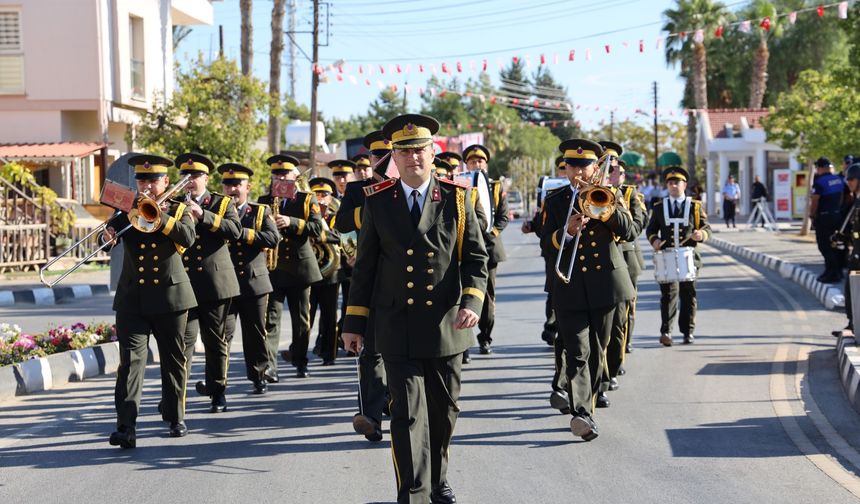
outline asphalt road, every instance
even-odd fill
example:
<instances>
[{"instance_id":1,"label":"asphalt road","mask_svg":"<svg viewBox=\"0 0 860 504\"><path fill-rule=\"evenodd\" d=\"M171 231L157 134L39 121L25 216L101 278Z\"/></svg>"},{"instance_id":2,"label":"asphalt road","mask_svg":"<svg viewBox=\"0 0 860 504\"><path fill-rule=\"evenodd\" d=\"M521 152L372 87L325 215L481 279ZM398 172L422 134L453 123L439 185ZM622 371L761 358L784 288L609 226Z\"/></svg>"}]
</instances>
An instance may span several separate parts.
<instances>
[{"instance_id":1,"label":"asphalt road","mask_svg":"<svg viewBox=\"0 0 860 504\"><path fill-rule=\"evenodd\" d=\"M757 503L854 502L860 493L860 416L849 406L837 378L834 343L828 332L844 324L841 314L825 311L806 291L770 272L756 269L705 247L703 277L699 282L699 311L695 345L664 348L658 344L659 290L647 270L642 277L634 346L620 390L610 393L611 408L597 412L600 438L587 444L570 435L567 418L550 409L547 398L553 367L550 350L539 338L543 317L542 266L534 236L520 236L516 222L505 232L509 261L499 267L495 355L476 355L464 371L460 418L451 451L449 479L461 503L581 502L598 503L638 502ZM352 432L350 420L355 410L355 360L343 358L327 369L312 361L310 379L288 378L264 396L249 396L250 383L244 382L239 347L234 349L228 413L207 414L207 399L189 395L188 438L170 439L155 410L158 397L157 369L151 368L146 382L137 450L123 451L106 444L115 420L112 397L114 379L110 376L71 385L64 389L0 404L0 502L295 502L358 503L394 501L394 477L387 434L383 443L371 444ZM0 320L20 323L27 330L41 330L46 324L108 319L111 315L109 297L54 307L0 309ZM198 363L193 380L199 377L203 367Z\"/></svg>"}]
</instances>

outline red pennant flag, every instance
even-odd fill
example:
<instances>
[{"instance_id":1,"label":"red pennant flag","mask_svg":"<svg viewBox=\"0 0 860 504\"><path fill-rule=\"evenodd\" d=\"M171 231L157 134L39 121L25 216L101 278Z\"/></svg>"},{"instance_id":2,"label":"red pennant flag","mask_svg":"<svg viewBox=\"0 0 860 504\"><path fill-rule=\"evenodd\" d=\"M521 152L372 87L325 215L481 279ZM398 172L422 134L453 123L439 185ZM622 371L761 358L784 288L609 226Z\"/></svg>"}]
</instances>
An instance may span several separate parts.
<instances>
[{"instance_id":1,"label":"red pennant flag","mask_svg":"<svg viewBox=\"0 0 860 504\"><path fill-rule=\"evenodd\" d=\"M482 67L482 71L485 72L486 72L488 67L488 63L486 59L484 59L483 62Z\"/></svg>"},{"instance_id":2,"label":"red pennant flag","mask_svg":"<svg viewBox=\"0 0 860 504\"><path fill-rule=\"evenodd\" d=\"M396 71L398 74L402 72L400 64L396 64Z\"/></svg>"},{"instance_id":3,"label":"red pennant flag","mask_svg":"<svg viewBox=\"0 0 860 504\"><path fill-rule=\"evenodd\" d=\"M492 96L490 99L490 103L492 104L496 104L497 100L496 96Z\"/></svg>"},{"instance_id":4,"label":"red pennant flag","mask_svg":"<svg viewBox=\"0 0 860 504\"><path fill-rule=\"evenodd\" d=\"M512 104L517 105L519 104L519 99L517 98L513 98L512 100Z\"/></svg>"},{"instance_id":5,"label":"red pennant flag","mask_svg":"<svg viewBox=\"0 0 860 504\"><path fill-rule=\"evenodd\" d=\"M444 73L448 73L448 71L447 64L443 62L441 66L443 74Z\"/></svg>"},{"instance_id":6,"label":"red pennant flag","mask_svg":"<svg viewBox=\"0 0 860 504\"><path fill-rule=\"evenodd\" d=\"M717 27L714 33L715 37L718 38L722 38L722 37L724 33L724 27L721 25Z\"/></svg>"},{"instance_id":7,"label":"red pennant flag","mask_svg":"<svg viewBox=\"0 0 860 504\"><path fill-rule=\"evenodd\" d=\"M825 13L825 9L823 5L819 5L817 8L817 13L819 17L824 17Z\"/></svg>"},{"instance_id":8,"label":"red pennant flag","mask_svg":"<svg viewBox=\"0 0 860 504\"><path fill-rule=\"evenodd\" d=\"M397 94L398 88L396 84L391 84L390 87L391 91Z\"/></svg>"},{"instance_id":9,"label":"red pennant flag","mask_svg":"<svg viewBox=\"0 0 860 504\"><path fill-rule=\"evenodd\" d=\"M681 33L680 31L679 37L682 39L686 38L687 34L687 32L682 31Z\"/></svg>"},{"instance_id":10,"label":"red pennant flag","mask_svg":"<svg viewBox=\"0 0 860 504\"><path fill-rule=\"evenodd\" d=\"M771 21L769 17L765 17L760 23L760 27L766 31L769 31L771 27Z\"/></svg>"},{"instance_id":11,"label":"red pennant flag","mask_svg":"<svg viewBox=\"0 0 860 504\"><path fill-rule=\"evenodd\" d=\"M606 44L608 45L605 45L605 50L606 54L610 54L610 45Z\"/></svg>"},{"instance_id":12,"label":"red pennant flag","mask_svg":"<svg viewBox=\"0 0 860 504\"><path fill-rule=\"evenodd\" d=\"M365 79L365 83L367 86L371 86L371 83L369 79Z\"/></svg>"},{"instance_id":13,"label":"red pennant flag","mask_svg":"<svg viewBox=\"0 0 860 504\"><path fill-rule=\"evenodd\" d=\"M383 65L379 65L379 70L380 74L384 74L385 72L384 66Z\"/></svg>"},{"instance_id":14,"label":"red pennant flag","mask_svg":"<svg viewBox=\"0 0 860 504\"><path fill-rule=\"evenodd\" d=\"M533 107L537 108L539 105L540 104L538 99L535 99L533 102Z\"/></svg>"},{"instance_id":15,"label":"red pennant flag","mask_svg":"<svg viewBox=\"0 0 860 504\"><path fill-rule=\"evenodd\" d=\"M552 128L556 128L557 126L557 121L553 120L555 121L552 121L551 126Z\"/></svg>"},{"instance_id":16,"label":"red pennant flag","mask_svg":"<svg viewBox=\"0 0 860 504\"><path fill-rule=\"evenodd\" d=\"M540 64L543 65L546 63L546 59L544 54L541 54L540 57Z\"/></svg>"},{"instance_id":17,"label":"red pennant flag","mask_svg":"<svg viewBox=\"0 0 860 504\"><path fill-rule=\"evenodd\" d=\"M445 90L443 90L439 92L439 96L440 98L443 97L447 94L447 91Z\"/></svg>"},{"instance_id":18,"label":"red pennant flag","mask_svg":"<svg viewBox=\"0 0 860 504\"><path fill-rule=\"evenodd\" d=\"M569 58L568 58L571 62L575 60L575 50L571 49L569 52Z\"/></svg>"},{"instance_id":19,"label":"red pennant flag","mask_svg":"<svg viewBox=\"0 0 860 504\"><path fill-rule=\"evenodd\" d=\"M343 76L341 74L337 74L336 77L337 81L343 81Z\"/></svg>"},{"instance_id":20,"label":"red pennant flag","mask_svg":"<svg viewBox=\"0 0 860 504\"><path fill-rule=\"evenodd\" d=\"M641 40L640 38L639 45L639 51L640 53L644 53L644 40Z\"/></svg>"},{"instance_id":21,"label":"red pennant flag","mask_svg":"<svg viewBox=\"0 0 860 504\"><path fill-rule=\"evenodd\" d=\"M423 64L419 64L419 71L420 73L424 73L424 66Z\"/></svg>"},{"instance_id":22,"label":"red pennant flag","mask_svg":"<svg viewBox=\"0 0 860 504\"><path fill-rule=\"evenodd\" d=\"M515 55L512 59L513 63L516 64L519 62L519 58L516 56Z\"/></svg>"},{"instance_id":23,"label":"red pennant flag","mask_svg":"<svg viewBox=\"0 0 860 504\"><path fill-rule=\"evenodd\" d=\"M363 74L364 73L363 66L360 65L359 68L359 74Z\"/></svg>"},{"instance_id":24,"label":"red pennant flag","mask_svg":"<svg viewBox=\"0 0 860 504\"><path fill-rule=\"evenodd\" d=\"M457 61L456 64L456 66L458 73L462 73L462 66L461 62Z\"/></svg>"}]
</instances>

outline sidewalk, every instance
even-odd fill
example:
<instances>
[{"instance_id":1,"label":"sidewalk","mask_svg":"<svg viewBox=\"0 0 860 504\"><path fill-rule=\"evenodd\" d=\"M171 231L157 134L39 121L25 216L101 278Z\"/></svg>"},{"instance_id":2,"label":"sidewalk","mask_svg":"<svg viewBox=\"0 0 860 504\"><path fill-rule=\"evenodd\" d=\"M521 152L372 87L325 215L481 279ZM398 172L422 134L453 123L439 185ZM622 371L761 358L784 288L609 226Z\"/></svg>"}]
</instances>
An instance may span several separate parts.
<instances>
[{"instance_id":1,"label":"sidewalk","mask_svg":"<svg viewBox=\"0 0 860 504\"><path fill-rule=\"evenodd\" d=\"M0 306L7 306L15 304L34 304L47 305L71 302L76 299L109 294L110 269L105 267L73 273L53 288L48 288L41 283L37 271L23 273L15 272L0 275Z\"/></svg>"},{"instance_id":2,"label":"sidewalk","mask_svg":"<svg viewBox=\"0 0 860 504\"><path fill-rule=\"evenodd\" d=\"M800 223L780 223L780 231L776 233L757 228L750 229L744 223L736 229L726 229L722 223L712 224L713 235L706 243L731 254L745 258L780 273L782 277L789 278L806 288L828 309L844 307L843 282L824 284L815 280L823 271L823 260L817 248L813 231L807 236L799 236Z\"/></svg>"}]
</instances>

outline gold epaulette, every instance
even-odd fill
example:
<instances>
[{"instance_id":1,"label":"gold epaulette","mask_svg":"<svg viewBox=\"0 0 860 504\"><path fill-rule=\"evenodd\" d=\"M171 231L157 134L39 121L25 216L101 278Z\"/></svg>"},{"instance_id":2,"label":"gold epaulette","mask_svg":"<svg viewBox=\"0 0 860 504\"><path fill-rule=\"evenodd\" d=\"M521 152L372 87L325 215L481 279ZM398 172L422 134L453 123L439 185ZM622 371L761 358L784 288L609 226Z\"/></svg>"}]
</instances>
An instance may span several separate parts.
<instances>
[{"instance_id":1,"label":"gold epaulette","mask_svg":"<svg viewBox=\"0 0 860 504\"><path fill-rule=\"evenodd\" d=\"M399 179L394 178L390 178L363 188L364 193L365 197L369 197L379 193L388 189L395 186Z\"/></svg>"},{"instance_id":2,"label":"gold epaulette","mask_svg":"<svg viewBox=\"0 0 860 504\"><path fill-rule=\"evenodd\" d=\"M464 180L437 179L438 181L444 184L450 185L461 188L466 189L470 188L470 185Z\"/></svg>"}]
</instances>

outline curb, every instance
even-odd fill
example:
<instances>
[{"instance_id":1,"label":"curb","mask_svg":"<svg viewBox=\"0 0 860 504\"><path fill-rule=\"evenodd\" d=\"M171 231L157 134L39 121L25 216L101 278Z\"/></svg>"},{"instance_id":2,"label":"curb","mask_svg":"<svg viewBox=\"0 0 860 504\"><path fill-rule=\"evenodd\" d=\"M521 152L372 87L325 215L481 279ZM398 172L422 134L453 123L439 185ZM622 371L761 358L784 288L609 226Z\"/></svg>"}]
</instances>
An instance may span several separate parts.
<instances>
[{"instance_id":1,"label":"curb","mask_svg":"<svg viewBox=\"0 0 860 504\"><path fill-rule=\"evenodd\" d=\"M108 284L79 284L75 285L49 288L45 287L17 290L0 290L0 306L10 306L16 304L52 305L72 302L77 299L87 298L99 295L106 295L110 293Z\"/></svg>"},{"instance_id":2,"label":"curb","mask_svg":"<svg viewBox=\"0 0 860 504\"><path fill-rule=\"evenodd\" d=\"M837 347L838 368L841 382L849 400L852 406L856 411L860 412L860 379L860 351L857 347L857 343L854 337L839 336Z\"/></svg>"},{"instance_id":3,"label":"curb","mask_svg":"<svg viewBox=\"0 0 860 504\"><path fill-rule=\"evenodd\" d=\"M714 237L709 237L706 243L733 255L744 258L779 273L783 278L790 279L808 290L828 309L844 307L845 298L841 288L819 282L815 274L802 266L797 264L791 263L777 257L766 254Z\"/></svg>"},{"instance_id":4,"label":"curb","mask_svg":"<svg viewBox=\"0 0 860 504\"><path fill-rule=\"evenodd\" d=\"M119 342L111 342L91 347L63 352L33 359L12 365L0 367L0 402L19 396L40 392L98 376L115 373L120 363ZM150 335L147 364L160 363L160 358L155 338Z\"/></svg>"}]
</instances>

